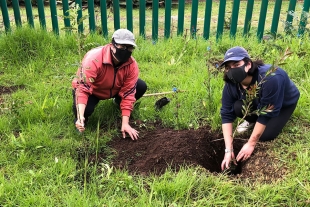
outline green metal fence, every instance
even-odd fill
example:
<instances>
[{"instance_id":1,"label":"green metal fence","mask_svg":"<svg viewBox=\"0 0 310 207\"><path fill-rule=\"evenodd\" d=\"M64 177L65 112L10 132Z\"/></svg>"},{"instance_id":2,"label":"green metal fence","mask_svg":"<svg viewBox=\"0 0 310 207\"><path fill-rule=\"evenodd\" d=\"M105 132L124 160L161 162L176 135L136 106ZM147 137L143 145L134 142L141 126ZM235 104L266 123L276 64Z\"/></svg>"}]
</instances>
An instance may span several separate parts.
<instances>
[{"instance_id":1,"label":"green metal fence","mask_svg":"<svg viewBox=\"0 0 310 207\"><path fill-rule=\"evenodd\" d=\"M204 2L197 0L188 1L180 0L177 2L177 18L172 16L172 12L176 9L172 7L172 0L164 0L164 8L159 7L160 3L159 0L153 0L151 8L146 6L146 0L140 0L137 8L137 2L134 6L132 0L126 0L126 7L120 7L120 0L114 0L111 8L107 6L107 0L101 0L99 5L95 5L93 0L88 0L88 5L82 5L82 0L75 0L75 4L84 9L78 12L78 19L82 19L86 14L88 17L84 22L79 25L79 32L83 32L85 29L83 24L87 23L89 32L97 32L96 28L100 27L102 34L106 37L115 30L120 28L126 18L127 29L134 31L134 17L133 13L138 10L138 21L139 35L145 37L147 32L147 27L151 28L151 37L154 41L161 36L159 32L160 22L164 20L163 33L163 38L169 38L173 33L173 29L172 20L177 19L177 27L176 31L177 35L183 35L189 31L191 37L195 38L198 33L198 30L202 31L203 38L208 39L214 34L218 40L227 29L231 37L234 37L238 31L238 28L243 30L243 35L248 35L255 30L258 38L261 39L266 31L276 35L278 32L281 10L285 12L286 18L284 27L284 31L289 31L294 22L298 24L297 35L303 35L307 26L310 0L299 1L295 0L286 1L289 8L281 8L284 1L280 0L273 1L273 13L270 19L271 26L265 31L266 27L268 6L271 3L267 0L261 0L258 7L253 0L244 1L236 0L227 1L223 0L216 1L208 0ZM68 0L61 0L63 1L50 0L49 5L45 5L43 0L38 0L35 9L30 0L25 0L26 23L35 28L35 22L38 20L40 27L47 30L47 18L51 19L52 31L59 36L60 30L60 23L66 27L70 27L70 20L60 16L67 16L70 6ZM22 26L24 17L21 14L21 8L18 0L12 0L12 6L8 8L6 0L0 0L1 14L0 25L3 25L1 30L8 32L11 31L12 25L18 26ZM184 28L185 22L190 18L184 14L186 6L191 6L190 23L189 28ZM302 12L296 17L295 9L297 4L302 5ZM240 8L241 3L246 5L245 13L243 17L240 17L241 11ZM253 28L253 13L258 16L257 27ZM204 3L204 12L203 17L199 16L199 8ZM203 28L198 28L197 19L203 19ZM109 27L110 19L113 15L113 28ZM218 4L217 11L212 10L214 4ZM211 28L211 23L217 22L216 28ZM126 17L121 19L120 14L126 12ZM231 4L231 12L227 12L228 4ZM215 11L218 15L216 20L212 15ZM151 18L146 14L151 9ZM152 19L148 26L146 19ZM244 21L241 26L239 22L240 18ZM164 16L159 16L159 12L164 13ZM34 15L36 8L38 14ZM100 16L99 20L95 17Z\"/></svg>"}]
</instances>

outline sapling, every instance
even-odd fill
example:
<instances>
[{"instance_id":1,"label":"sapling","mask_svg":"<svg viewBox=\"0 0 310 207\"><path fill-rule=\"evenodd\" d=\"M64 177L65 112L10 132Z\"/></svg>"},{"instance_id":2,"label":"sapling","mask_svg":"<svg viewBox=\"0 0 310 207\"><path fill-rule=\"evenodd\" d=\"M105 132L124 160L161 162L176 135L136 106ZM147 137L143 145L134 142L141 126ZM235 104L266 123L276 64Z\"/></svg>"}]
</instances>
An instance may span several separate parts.
<instances>
[{"instance_id":1,"label":"sapling","mask_svg":"<svg viewBox=\"0 0 310 207\"><path fill-rule=\"evenodd\" d=\"M177 92L178 94L179 90L178 88L174 86L173 89L174 93L173 94L174 99L175 97L176 103L175 112L175 116L177 120L177 125L178 129L180 127L179 116L179 110L180 106L181 106L179 102L178 96Z\"/></svg>"},{"instance_id":2,"label":"sapling","mask_svg":"<svg viewBox=\"0 0 310 207\"><path fill-rule=\"evenodd\" d=\"M79 27L88 16L87 15L82 17L83 18L78 18L78 13L81 9L77 3L75 6L70 8L66 13L68 13L68 15L64 17L70 19L71 25L70 27L66 27L62 29L67 31L72 35L73 35L76 41L78 54L79 56L79 63L77 64L80 70L78 77L77 76L78 82L78 86L76 89L76 94L78 94L79 93L81 85L86 83L86 77L84 71L85 68L82 65L82 52L85 46L86 46L85 41L88 35L87 33L86 35L79 31ZM85 156L84 163L84 176L83 174L84 180L84 195L86 195L87 174L88 160L87 151L88 150L84 149ZM82 120L81 119L79 111L79 108L77 104L78 102L78 95L75 96L76 99L75 101L76 105L77 115L78 120ZM86 147L85 139L84 134L82 134L83 146Z\"/></svg>"},{"instance_id":3,"label":"sapling","mask_svg":"<svg viewBox=\"0 0 310 207\"><path fill-rule=\"evenodd\" d=\"M207 69L208 79L203 83L206 85L208 96L208 113L210 113L211 109L212 98L211 95L211 72L210 61L209 61L211 58L211 51L212 53L211 46L212 42L211 41L209 42L210 44L207 48L207 55L206 53L207 59L206 63ZM205 105L207 104L203 103L205 107Z\"/></svg>"},{"instance_id":4,"label":"sapling","mask_svg":"<svg viewBox=\"0 0 310 207\"><path fill-rule=\"evenodd\" d=\"M289 50L288 48L287 48L284 53L279 60L275 60L269 69L266 73L265 77L262 78L260 82L254 84L249 87L249 90L246 90L246 98L247 99L243 100L243 105L242 109L243 117L238 121L238 125L243 121L245 120L245 117L254 114L258 115L257 116L265 114L273 111L273 105L264 106L258 109L251 111L252 104L255 99L258 98L259 92L263 83L266 82L267 77L275 75L275 73L274 72L279 68L277 67L286 64L284 61L292 54ZM233 134L233 139L236 132L236 128Z\"/></svg>"},{"instance_id":5,"label":"sapling","mask_svg":"<svg viewBox=\"0 0 310 207\"><path fill-rule=\"evenodd\" d=\"M82 60L83 56L82 51L87 47L97 45L94 43L89 43L87 44L85 43L89 34L90 33L84 34L85 33L79 31L79 26L83 25L83 21L88 18L88 14L80 18L79 19L78 14L81 9L77 3L74 7L71 7L67 12L66 10L67 15L63 18L69 19L71 23L71 26L69 27L62 28L62 29L67 31L74 36L75 40L76 40L77 50L79 56L79 60L78 64L76 64L79 68L80 69L79 73L77 77L78 81L78 86L76 89L76 94L78 94L80 90L81 85L86 84L87 80L84 71L88 68L84 68L82 65ZM82 120L81 119L78 106L76 106L78 120ZM74 96L76 97L76 103L78 103L78 96ZM88 81L92 82L95 80L90 79Z\"/></svg>"},{"instance_id":6,"label":"sapling","mask_svg":"<svg viewBox=\"0 0 310 207\"><path fill-rule=\"evenodd\" d=\"M207 94L207 98L206 102L204 99L202 102L203 106L208 109L207 113L210 114L211 114L212 108L215 104L213 98L212 99L213 93L211 92L215 89L212 89L211 81L214 75L214 74L218 73L219 70L218 69L219 66L217 58L214 55L212 45L212 41L207 42L209 43L206 49L206 52L204 56L206 57L206 63L207 77L203 83L206 88ZM206 120L211 121L210 117Z\"/></svg>"},{"instance_id":7,"label":"sapling","mask_svg":"<svg viewBox=\"0 0 310 207\"><path fill-rule=\"evenodd\" d=\"M270 104L262 107L255 110L251 110L252 106L254 100L258 98L260 89L261 89L262 85L262 84L266 82L267 77L275 75L275 71L277 70L279 66L286 64L284 61L292 54L289 50L289 48L287 48L282 56L278 59L276 59L268 70L263 78L258 82L250 86L248 90L246 90L246 97L243 101L242 111L243 117L239 119L237 125L241 125L239 124L244 121L246 117L251 115L256 114L257 116L266 114L273 111L274 107L274 106ZM230 164L233 170L235 168L234 164L237 160L232 160ZM232 135L232 137L234 140L237 129L235 129Z\"/></svg>"}]
</instances>

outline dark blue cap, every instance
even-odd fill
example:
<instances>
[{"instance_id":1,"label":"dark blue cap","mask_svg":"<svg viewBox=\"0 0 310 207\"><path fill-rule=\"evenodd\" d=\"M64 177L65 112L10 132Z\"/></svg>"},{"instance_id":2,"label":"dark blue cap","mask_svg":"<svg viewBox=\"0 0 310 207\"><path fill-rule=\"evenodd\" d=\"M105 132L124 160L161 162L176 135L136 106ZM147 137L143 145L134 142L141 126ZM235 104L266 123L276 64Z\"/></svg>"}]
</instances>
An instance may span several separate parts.
<instances>
[{"instance_id":1,"label":"dark blue cap","mask_svg":"<svg viewBox=\"0 0 310 207\"><path fill-rule=\"evenodd\" d=\"M230 49L226 51L225 56L223 61L220 65L219 67L222 67L226 62L231 61L239 61L245 58L245 57L250 58L249 54L247 52L243 47L237 46L236 47L230 48Z\"/></svg>"}]
</instances>

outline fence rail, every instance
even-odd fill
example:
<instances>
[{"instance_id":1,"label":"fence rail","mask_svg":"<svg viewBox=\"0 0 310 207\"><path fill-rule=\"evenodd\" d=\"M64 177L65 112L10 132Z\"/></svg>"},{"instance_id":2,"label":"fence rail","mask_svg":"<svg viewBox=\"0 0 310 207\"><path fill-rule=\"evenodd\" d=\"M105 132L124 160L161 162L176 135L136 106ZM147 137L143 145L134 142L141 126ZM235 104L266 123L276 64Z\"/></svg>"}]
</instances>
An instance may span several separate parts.
<instances>
[{"instance_id":1,"label":"fence rail","mask_svg":"<svg viewBox=\"0 0 310 207\"><path fill-rule=\"evenodd\" d=\"M216 39L220 38L223 34L225 26L229 28L229 33L231 37L235 36L239 28L243 28L243 35L247 35L250 33L253 21L253 13L259 16L258 21L256 34L259 39L262 39L265 28L269 0L261 0L260 4L260 8L254 8L255 1L251 0L246 1L246 11L244 17L244 25L238 24L240 11L240 3L245 1L235 0L228 1L224 0L215 1L209 0L204 1L204 13L203 18L198 18L198 9L202 3L198 0L193 0L189 4L182 0L177 1L177 35L184 35L185 13L185 9L186 5L190 4L191 8L190 21L190 36L195 37L198 31L197 22L198 19L203 19L203 38L209 39L212 31L211 24L212 20L213 4L218 3L218 11L216 31ZM106 0L101 0L99 6L95 5L93 0L88 0L87 8L83 7L81 0L75 0L75 4L79 5L79 8L84 8L84 11L78 10L78 20L83 19L83 12L87 11L89 31L96 32L98 27L95 23L99 23L103 36L107 37L109 33L108 25L109 21L108 13L113 13L113 31L121 27L121 23L124 24L120 17L121 11L125 10L127 29L133 31L134 27L133 14L138 9L139 21L139 35L145 38L147 26L151 27L151 36L154 41L159 38L159 19L160 4L159 0L152 0L152 8L146 7L146 0L139 0L139 8L133 8L133 0L126 0L126 8L120 7L120 0L113 0L113 6L108 8ZM49 7L44 5L44 0L38 0L36 5L38 13L34 18L34 9L31 0L25 0L25 6L27 22L31 27L35 27L35 20L38 16L40 27L47 30L47 21L46 10L50 10L50 15L52 30L55 34L59 35L60 16L67 16L70 6L68 0L62 0L60 5L56 5L60 1L52 0L49 1ZM295 0L289 0L288 4L288 8L284 10L286 17L284 31L288 32L294 20L298 22L298 26L297 35L303 35L307 27L310 0L299 1ZM0 4L2 15L2 21L0 18L0 24L2 23L5 31L9 32L14 23L12 15L9 11L13 10L13 14L16 26L22 26L22 22L21 8L18 0L12 0L12 9L8 8L6 0L0 0ZM165 0L163 36L167 38L171 37L172 31L172 16L171 12L173 8L171 0ZM275 0L271 23L270 33L277 34L279 25L280 13L283 13L282 0ZM302 11L298 21L294 13L296 8L297 3L302 5ZM228 2L232 4L228 25L227 24L227 16L228 12L226 12ZM146 24L146 18L150 18L145 13L151 9L151 26ZM64 27L71 27L71 21L66 18L62 18ZM79 32L84 32L84 21L79 26ZM96 10L100 16L100 21L96 20ZM61 15L57 14L60 10L64 11Z\"/></svg>"}]
</instances>

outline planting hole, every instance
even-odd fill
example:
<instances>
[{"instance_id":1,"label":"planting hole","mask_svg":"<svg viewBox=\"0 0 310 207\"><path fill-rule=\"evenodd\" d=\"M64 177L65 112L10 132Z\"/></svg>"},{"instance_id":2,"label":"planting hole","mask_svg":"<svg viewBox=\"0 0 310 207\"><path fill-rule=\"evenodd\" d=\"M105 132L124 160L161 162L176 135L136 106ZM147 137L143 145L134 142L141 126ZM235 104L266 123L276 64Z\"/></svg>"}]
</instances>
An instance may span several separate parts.
<instances>
[{"instance_id":1,"label":"planting hole","mask_svg":"<svg viewBox=\"0 0 310 207\"><path fill-rule=\"evenodd\" d=\"M111 148L115 149L116 153L113 161L113 165L118 168L127 169L132 172L144 175L151 174L149 173L160 175L169 167L175 171L178 171L182 165L191 166L200 166L212 172L221 172L221 165L224 155L224 141L221 135L211 133L210 129L205 127L200 129L192 130L176 130L165 128L159 126L154 130L148 131L140 130L140 137L137 141L133 141L129 138L124 139L120 138L114 138L109 144ZM237 174L241 173L241 163L230 173ZM241 147L235 146L236 150Z\"/></svg>"},{"instance_id":2,"label":"planting hole","mask_svg":"<svg viewBox=\"0 0 310 207\"><path fill-rule=\"evenodd\" d=\"M130 174L147 175L153 174L157 175L161 175L169 168L176 172L183 166L199 166L204 168L214 174L222 173L221 167L221 163L224 157L224 151L225 147L222 134L212 132L209 127L204 127L199 129L181 130L175 130L162 127L159 123L147 129L134 126L133 127L139 130L140 137L136 142L129 138L115 137L108 143L109 150L104 151L88 155L88 163L99 163L109 161L109 165L119 169L127 170ZM227 171L227 174L235 178L239 178L252 179L256 181L272 182L281 178L289 171L281 161L268 153L268 148L270 144L266 143L258 143L250 159L244 162L240 162L233 170ZM234 143L235 156L247 141L247 134L242 137L235 138ZM86 159L81 158L82 162ZM112 157L111 161L108 157Z\"/></svg>"}]
</instances>

